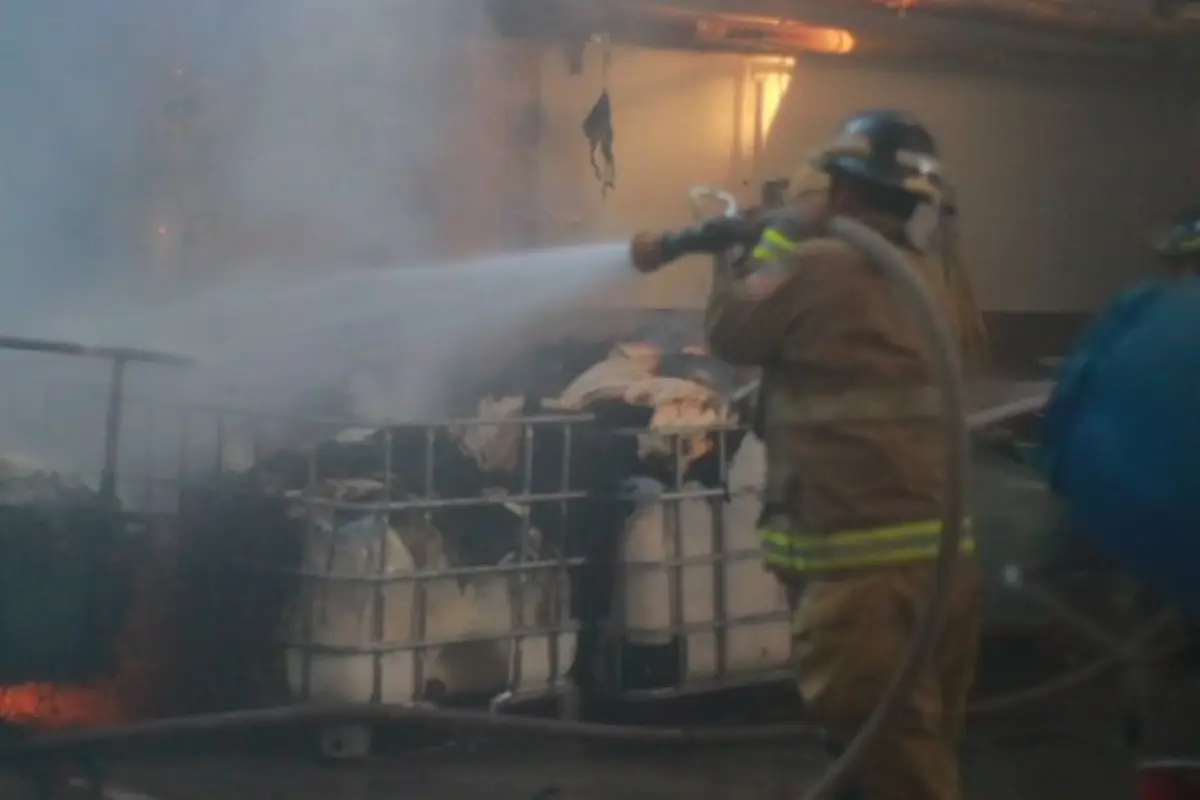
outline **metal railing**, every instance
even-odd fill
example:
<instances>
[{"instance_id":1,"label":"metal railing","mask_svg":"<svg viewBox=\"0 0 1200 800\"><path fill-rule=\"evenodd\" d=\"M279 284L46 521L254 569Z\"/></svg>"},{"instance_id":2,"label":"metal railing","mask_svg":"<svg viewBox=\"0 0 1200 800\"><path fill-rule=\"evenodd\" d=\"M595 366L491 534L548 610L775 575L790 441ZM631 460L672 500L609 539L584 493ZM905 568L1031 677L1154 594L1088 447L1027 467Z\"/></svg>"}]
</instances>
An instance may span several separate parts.
<instances>
[{"instance_id":1,"label":"metal railing","mask_svg":"<svg viewBox=\"0 0 1200 800\"><path fill-rule=\"evenodd\" d=\"M195 361L188 356L133 348L88 346L70 342L0 335L0 349L19 352L60 355L109 361L107 388L103 396L104 408L102 463L99 471L98 492L102 501L113 507L118 505L117 491L118 471L123 422L126 416L126 375L129 364L147 364L176 368L194 367ZM95 385L76 381L55 381L51 380L25 389L41 393L42 422L48 427L56 423L51 412L55 387L83 394L96 391ZM26 404L37 405L37 400L27 394ZM12 380L19 382L24 378L12 375Z\"/></svg>"},{"instance_id":2,"label":"metal railing","mask_svg":"<svg viewBox=\"0 0 1200 800\"><path fill-rule=\"evenodd\" d=\"M435 699L433 661L449 648L488 644L503 652L507 665L493 702L501 704L533 696L557 695L571 688L562 640L577 636L580 624L571 615L571 571L587 563L582 550L573 541L571 504L594 496L592 490L572 485L576 432L593 421L584 415L482 419L457 419L371 429L354 422L290 419L294 433L310 441L302 449L304 485L258 489L251 483L214 482L226 496L257 494L278 499L280 514L298 521L305 552L298 564L262 563L239 558L226 565L237 574L268 574L287 579L294 588L283 632L277 641L289 658L289 683L297 699L320 699L323 692L339 693L316 674L338 662L369 660L369 690L347 687L346 691L367 702L405 702ZM503 490L464 495L439 484L440 448L458 448L455 459L468 459L455 438L468 428L516 429L519 464L514 472L484 483L503 484ZM490 605L508 603L508 619L483 630L433 624L440 610L434 603L452 603L486 582L491 590L489 603L479 603L479 614L496 612ZM368 497L329 496L338 479L329 477L323 461L349 450L355 451L357 465L353 479L367 486ZM472 539L508 538L503 547L510 555L494 563L453 563L448 544ZM340 604L358 607L360 620L343 618L348 627L356 622L357 641L348 642L328 625L328 607ZM474 511L508 509L473 530L454 529ZM362 439L337 445L315 431L356 428ZM526 663L530 641L546 645L546 663L540 671ZM557 463L556 474L534 474L543 444ZM423 559L414 553L422 542L405 541L405 533L429 533ZM265 478L271 473L268 460L253 459ZM217 448L224 446L226 425L218 421ZM508 530L494 529L497 516L512 519ZM388 670L410 676L402 689ZM358 568L338 565L350 551ZM481 549L495 551L499 543L491 540ZM253 442L249 450L260 455L266 451Z\"/></svg>"},{"instance_id":3,"label":"metal railing","mask_svg":"<svg viewBox=\"0 0 1200 800\"><path fill-rule=\"evenodd\" d=\"M728 542L724 513L733 499L757 497L759 484L730 485L729 462L746 430L729 424L651 432L643 429L600 429L588 415L540 416L502 419L455 419L373 429L365 446L375 451L369 467L360 458L355 478L375 480L379 491L367 499L328 496L323 460L338 450L327 445L336 430L365 427L353 421L287 419L304 428L304 484L270 492L299 519L303 539L327 542L300 564L257 563L238 558L227 565L236 572L285 577L293 585L293 626L277 643L299 661L290 682L297 698L309 699L320 693L317 661L369 659L370 690L357 696L366 702L431 700L431 660L446 648L487 643L508 652L508 670L493 707L537 696L559 695L572 689L561 641L581 634L580 606L612 605L595 620L611 663L596 667L603 683L630 699L647 699L782 679L786 674L786 655L768 669L740 669L730 661L730 638L735 631L773 624L785 651L788 610L782 591L761 567L761 556L748 523L740 547ZM439 512L515 506L513 557L498 563L425 563L402 569L395 558L397 528L418 526L455 540L463 534L436 521ZM519 465L497 481L507 491L460 496L439 486L436 450L469 428L519 428ZM602 531L594 529L596 504L662 508L666 549L662 557L639 560L617 556L603 568L609 579L598 590L609 598L582 598L578 571L603 560L597 537L620 546L626 536L621 513L606 517ZM506 629L450 634L431 625L431 596L452 581L464 586L474 580L507 586L511 615ZM621 672L627 656L639 658L638 639L675 639L678 666L652 686L634 686ZM323 639L320 595L340 593L358 600L370 632L353 642ZM640 627L622 598L632 581L658 572L666 578L667 623ZM761 585L779 593L779 600L751 614L731 611L729 577L741 564L753 569ZM360 564L353 570L337 564L336 528L352 518L358 521ZM523 642L545 641L548 651L544 680L528 681ZM685 613L684 589L700 580L710 582L711 608ZM712 636L712 668L689 665L688 645L698 636ZM681 508L690 502L708 510L708 531L682 529ZM621 478L652 477L662 486L652 497L620 490ZM398 657L411 658L411 682L399 698L386 672L398 670ZM573 474L581 463L611 459L615 450L625 455L612 464L591 463L592 477L581 481ZM541 590L547 597L539 620L531 619L527 595ZM408 603L409 618L399 627L385 619L390 609ZM638 439L657 438L657 453L636 456ZM529 546L535 528L552 551L537 552ZM222 484L221 493L254 493L253 486ZM397 443L421 447L419 458L409 450L398 464ZM693 444L704 439L710 452L696 459ZM218 432L230 426L220 409L203 409L218 414ZM252 443L256 463L268 451ZM404 635L388 635L397 626Z\"/></svg>"},{"instance_id":4,"label":"metal railing","mask_svg":"<svg viewBox=\"0 0 1200 800\"><path fill-rule=\"evenodd\" d=\"M357 660L368 677L364 701L405 702L435 699L437 657L451 648L492 647L505 661L504 673L488 691L494 708L532 697L567 697L574 689L568 675L593 622L603 653L587 655L604 686L628 699L651 699L789 679L786 659L747 667L732 656L735 637L786 637L787 598L738 611L737 571L755 569L766 586L775 583L762 569L753 531L729 531L725 514L733 504L760 492L758 481L738 483L728 468L746 430L728 424L663 431L601 429L590 415L455 419L373 428L359 443L342 445L374 454L357 465L354 477L373 479L378 489L369 497L330 496L323 488L333 480L324 462L341 447L329 444L340 430L368 428L360 422L251 412L213 405L169 404L123 392L124 364L132 360L183 366L185 358L145 359L133 351L98 351L67 344L70 354L114 358L108 389L67 382L54 389L77 403L84 394L106 407L99 483L102 494L156 496L159 508L174 507L174 496L181 487L201 485L209 498L269 500L276 503L282 533L326 558L289 561L257 559L231 548L222 554L226 578L269 575L291 583L286 630L274 619L274 644L295 666L291 689L298 700L312 699L331 686L319 663ZM513 514L510 529L475 531L481 538L510 536L511 558L395 565L406 528L420 527L452 541L464 534L436 517L507 506ZM451 447L470 428L516 428L517 465L471 493L439 485L439 448ZM431 624L431 598L489 582L491 603L507 600L505 624L455 633ZM628 532L622 514L594 518L601 503L654 507L661 516L661 556L628 557L619 550ZM361 605L360 636L352 642L323 637L321 616L339 591ZM661 623L643 624L626 607L630 585L657 573L661 582ZM652 680L633 680L628 663L655 649L647 640L675 653ZM338 563L339 529L357 520L360 568L348 569ZM303 465L303 478L286 485L263 485L280 453ZM654 478L659 487L651 493L618 490L619 479L632 475ZM646 436L658 437L654 455L607 464L613 452L635 453ZM610 593L611 609L580 611L584 591ZM688 505L707 509L707 530L684 525ZM607 569L605 582L580 585L582 569ZM617 542L617 557L599 554L596 537ZM402 690L388 673L408 662ZM702 439L711 452L697 460L692 443ZM531 667L529 642L547 647ZM128 452L141 442L150 444L140 461ZM1059 611L1039 602L1050 615L1074 627ZM1035 602L1041 596L1011 584ZM490 484L505 486L503 492L482 491ZM580 465L591 468L591 476L577 476ZM49 407L45 424L55 424ZM132 460L137 469L117 467Z\"/></svg>"}]
</instances>

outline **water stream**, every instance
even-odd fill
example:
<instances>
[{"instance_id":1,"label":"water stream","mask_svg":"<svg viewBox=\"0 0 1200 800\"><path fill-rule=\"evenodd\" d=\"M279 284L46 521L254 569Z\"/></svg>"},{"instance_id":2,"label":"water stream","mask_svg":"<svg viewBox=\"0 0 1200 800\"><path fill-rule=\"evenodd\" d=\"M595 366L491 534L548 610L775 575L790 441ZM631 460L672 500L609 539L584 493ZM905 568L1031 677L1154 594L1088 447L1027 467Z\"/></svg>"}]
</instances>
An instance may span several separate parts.
<instances>
[{"instance_id":1,"label":"water stream","mask_svg":"<svg viewBox=\"0 0 1200 800\"><path fill-rule=\"evenodd\" d=\"M451 408L455 375L462 376L464 365L488 366L485 355L507 338L526 334L547 317L578 306L592 294L629 275L625 244L594 244L488 256L461 263L334 273L269 285L253 278L235 279L195 296L155 308L73 317L51 321L38 333L82 343L162 350L195 357L199 365L187 370L138 365L130 369L127 386L132 400L123 435L123 452L137 453L141 471L159 468L177 458L178 437L167 422L147 426L139 408L149 405L151 416L170 416L152 408L191 405L231 407L277 415L312 413L314 409L371 422L400 422L448 417L466 410ZM7 392L0 421L4 445L84 475L96 474L100 463L107 364L88 360L7 352L0 355L18 387ZM192 441L196 450L212 443Z\"/></svg>"},{"instance_id":2,"label":"water stream","mask_svg":"<svg viewBox=\"0 0 1200 800\"><path fill-rule=\"evenodd\" d=\"M171 351L196 357L201 366L189 371L131 366L128 391L137 401L235 404L278 414L334 407L366 419L395 421L447 414L448 368L534 325L544 313L560 313L624 274L624 246L600 244L497 255L454 264L432 264L429 254L443 251L447 235L499 242L524 231L504 214L473 217L513 201L501 181L486 181L493 137L511 137L507 119L525 117L518 106L501 108L477 91L484 79L525 80L501 47L483 46L495 20L482 3L294 0L283 4L259 0L131 0L63 14L36 0L0 2L0 148L0 333ZM23 451L37 462L94 475L103 438L106 363L0 351L0 457ZM166 472L174 445L169 422L139 423L131 401L122 436L128 451L145 451L146 472ZM150 299L187 284L189 296ZM337 268L346 261L373 264L372 270ZM571 202L550 192L539 203Z\"/></svg>"}]
</instances>

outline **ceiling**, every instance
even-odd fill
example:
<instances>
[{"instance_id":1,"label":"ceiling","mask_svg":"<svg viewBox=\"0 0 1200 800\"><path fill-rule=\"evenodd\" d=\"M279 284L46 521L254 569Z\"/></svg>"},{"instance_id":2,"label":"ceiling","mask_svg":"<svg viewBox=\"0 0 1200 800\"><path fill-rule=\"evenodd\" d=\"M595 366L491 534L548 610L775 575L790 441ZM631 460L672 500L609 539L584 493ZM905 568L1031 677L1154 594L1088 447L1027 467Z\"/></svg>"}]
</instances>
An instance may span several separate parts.
<instances>
[{"instance_id":1,"label":"ceiling","mask_svg":"<svg viewBox=\"0 0 1200 800\"><path fill-rule=\"evenodd\" d=\"M839 58L940 62L989 68L1050 66L1094 72L1107 71L1118 78L1175 76L1190 77L1200 72L1200 20L1048 0L492 0L495 18L505 34L546 37L572 42L606 35L610 40L651 46L731 52L790 54L805 53Z\"/></svg>"}]
</instances>

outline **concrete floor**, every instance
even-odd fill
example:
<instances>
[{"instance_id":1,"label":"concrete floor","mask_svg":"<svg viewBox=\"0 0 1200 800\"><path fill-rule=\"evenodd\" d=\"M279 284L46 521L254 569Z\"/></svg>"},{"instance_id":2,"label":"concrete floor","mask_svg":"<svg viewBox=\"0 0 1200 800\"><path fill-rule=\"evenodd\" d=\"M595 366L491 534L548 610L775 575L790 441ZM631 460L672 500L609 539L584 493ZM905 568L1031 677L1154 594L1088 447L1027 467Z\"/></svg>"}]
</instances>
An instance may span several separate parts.
<instances>
[{"instance_id":1,"label":"concrete floor","mask_svg":"<svg viewBox=\"0 0 1200 800\"><path fill-rule=\"evenodd\" d=\"M511 739L408 749L356 764L324 765L291 753L260 755L217 754L207 747L205 754L156 756L114 763L106 796L112 800L462 800L488 798L500 800L641 800L680 798L691 800L733 800L737 798L795 798L820 775L824 760L811 742L789 746L750 747L661 752L617 752L597 746ZM1134 797L1132 757L1122 744L1112 714L1041 709L1026 717L975 725L962 755L967 800L1129 800ZM37 800L28 784L0 775L0 796L7 800ZM89 797L77 787L57 795L64 799Z\"/></svg>"}]
</instances>

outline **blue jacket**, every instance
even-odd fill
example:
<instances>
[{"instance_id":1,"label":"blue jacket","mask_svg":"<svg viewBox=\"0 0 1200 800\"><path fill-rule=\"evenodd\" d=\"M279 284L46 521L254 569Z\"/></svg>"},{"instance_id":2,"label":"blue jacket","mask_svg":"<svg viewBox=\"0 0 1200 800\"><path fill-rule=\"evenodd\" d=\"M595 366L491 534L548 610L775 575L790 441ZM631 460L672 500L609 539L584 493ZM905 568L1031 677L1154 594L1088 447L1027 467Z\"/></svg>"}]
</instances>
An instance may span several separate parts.
<instances>
[{"instance_id":1,"label":"blue jacket","mask_svg":"<svg viewBox=\"0 0 1200 800\"><path fill-rule=\"evenodd\" d=\"M1096 318L1065 363L1059 384L1047 410L1045 440L1046 466L1051 484L1063 499L1070 522L1079 533L1091 539L1163 597L1200 616L1200 278L1150 283L1126 292Z\"/></svg>"}]
</instances>

